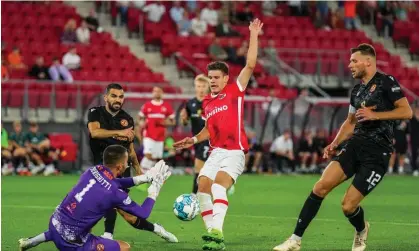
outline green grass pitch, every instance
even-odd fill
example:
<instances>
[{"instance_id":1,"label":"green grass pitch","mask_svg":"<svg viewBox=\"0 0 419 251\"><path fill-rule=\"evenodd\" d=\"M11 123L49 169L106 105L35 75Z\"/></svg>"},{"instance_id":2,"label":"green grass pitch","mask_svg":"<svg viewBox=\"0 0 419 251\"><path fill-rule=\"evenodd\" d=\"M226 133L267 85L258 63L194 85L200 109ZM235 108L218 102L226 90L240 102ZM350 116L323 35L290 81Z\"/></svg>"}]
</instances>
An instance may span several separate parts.
<instances>
[{"instance_id":1,"label":"green grass pitch","mask_svg":"<svg viewBox=\"0 0 419 251\"><path fill-rule=\"evenodd\" d=\"M227 250L270 250L291 235L300 209L318 176L249 176L245 175L239 178L235 194L229 198L230 204L224 227ZM368 196L363 205L367 219L371 222L371 230L368 241L368 251L402 250L407 251L419 251L419 179L412 177L387 176L375 190ZM55 206L59 204L65 195L76 182L78 177L74 176L64 176L60 177L2 177L2 234L1 238L2 250L17 250L17 238L31 236L47 229L49 218ZM133 250L151 251L170 250L200 250L203 243L200 238L204 230L202 221L199 216L191 222L182 222L175 217L172 211L173 202L178 195L190 192L192 176L175 176L170 178L162 190L150 219L151 221L160 223L179 238L180 243L170 244L150 233L137 230L129 226L119 215L114 238L124 240L131 244ZM302 250L317 250L328 251L351 250L354 230L342 213L340 205L344 192L350 183L346 182L330 194L325 200L317 217L306 232L302 244ZM146 194L134 189L131 193L131 198L141 203ZM56 250L53 244L49 243L38 246L32 250L44 251ZM93 233L100 235L104 229L102 221L94 228Z\"/></svg>"}]
</instances>

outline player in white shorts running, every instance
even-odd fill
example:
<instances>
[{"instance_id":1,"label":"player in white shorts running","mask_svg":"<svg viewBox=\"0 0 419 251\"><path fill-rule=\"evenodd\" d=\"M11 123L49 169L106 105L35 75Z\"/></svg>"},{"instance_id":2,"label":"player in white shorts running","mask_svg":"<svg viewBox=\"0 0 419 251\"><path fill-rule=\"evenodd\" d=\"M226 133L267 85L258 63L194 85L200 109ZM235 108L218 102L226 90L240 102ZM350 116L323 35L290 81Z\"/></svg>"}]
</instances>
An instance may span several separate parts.
<instances>
[{"instance_id":1,"label":"player in white shorts running","mask_svg":"<svg viewBox=\"0 0 419 251\"><path fill-rule=\"evenodd\" d=\"M257 62L258 37L263 25L258 18L249 24L250 40L246 65L240 73L235 83L227 84L229 79L229 72L228 65L223 62L212 62L207 67L210 84L211 94L206 97L203 102L203 117L206 121L206 126L196 135L192 138L188 137L174 144L177 149L187 148L202 141L209 140L212 151L200 172L199 176L197 196L199 200L201 212L207 231L202 237L205 242L203 250L225 250L224 238L222 230L225 216L228 208L227 190L235 183L238 177L243 172L245 163L245 153L248 149L248 143L243 120L243 107L245 90Z\"/></svg>"},{"instance_id":2,"label":"player in white shorts running","mask_svg":"<svg viewBox=\"0 0 419 251\"><path fill-rule=\"evenodd\" d=\"M144 151L143 149L144 156L140 163L141 168L144 173L154 166L156 162L163 158L164 142L166 135L166 127L175 125L175 117L173 109L169 103L163 101L163 90L159 87L155 86L152 92L153 99L143 105L139 114L139 119L140 131L143 127L143 136L142 140Z\"/></svg>"}]
</instances>

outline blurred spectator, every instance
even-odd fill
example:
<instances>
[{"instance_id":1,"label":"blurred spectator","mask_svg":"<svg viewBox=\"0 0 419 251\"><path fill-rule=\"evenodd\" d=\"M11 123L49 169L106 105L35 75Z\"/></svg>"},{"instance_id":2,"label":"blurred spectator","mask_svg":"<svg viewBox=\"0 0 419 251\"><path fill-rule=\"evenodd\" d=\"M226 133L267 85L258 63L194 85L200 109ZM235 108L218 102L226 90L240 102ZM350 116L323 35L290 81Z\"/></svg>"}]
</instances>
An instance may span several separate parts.
<instances>
[{"instance_id":1,"label":"blurred spectator","mask_svg":"<svg viewBox=\"0 0 419 251\"><path fill-rule=\"evenodd\" d=\"M31 160L34 161L37 166L31 168L32 174L37 174L41 171L44 171L43 175L47 176L54 173L56 169L58 161L58 154L55 150L51 148L50 142L46 135L40 132L39 131L39 125L35 122L30 122L29 131L26 135L25 143L26 147L30 153Z\"/></svg>"},{"instance_id":2,"label":"blurred spectator","mask_svg":"<svg viewBox=\"0 0 419 251\"><path fill-rule=\"evenodd\" d=\"M259 144L257 140L256 133L252 130L247 132L248 139L249 143L249 151L246 155L245 164L246 162L246 168L248 168L249 163L252 162L251 172L255 173L258 172L258 173L262 172L261 168L260 166L263 154L263 147Z\"/></svg>"},{"instance_id":3,"label":"blurred spectator","mask_svg":"<svg viewBox=\"0 0 419 251\"><path fill-rule=\"evenodd\" d=\"M47 68L44 64L44 59L42 56L38 56L36 59L35 64L34 64L29 72L29 76L34 77L39 80L48 80L50 79L48 71L48 66Z\"/></svg>"},{"instance_id":4,"label":"blurred spectator","mask_svg":"<svg viewBox=\"0 0 419 251\"><path fill-rule=\"evenodd\" d=\"M262 3L262 11L264 16L273 16L275 11L277 7L277 3L275 1L265 0Z\"/></svg>"},{"instance_id":5,"label":"blurred spectator","mask_svg":"<svg viewBox=\"0 0 419 251\"><path fill-rule=\"evenodd\" d=\"M398 157L398 173L403 175L404 171L404 167L405 155L407 152L408 145L407 136L408 130L407 121L396 121L396 123L394 129L394 151L392 155L391 153L391 157L389 162L388 173L391 174L393 173L393 169L395 164L396 157Z\"/></svg>"},{"instance_id":6,"label":"blurred spectator","mask_svg":"<svg viewBox=\"0 0 419 251\"><path fill-rule=\"evenodd\" d=\"M419 105L417 105L414 109L413 116L409 124L410 141L411 151L411 163L413 174L414 176L418 177L419 175L418 163L419 159L418 160L419 154Z\"/></svg>"},{"instance_id":7,"label":"blurred spectator","mask_svg":"<svg viewBox=\"0 0 419 251\"><path fill-rule=\"evenodd\" d=\"M81 26L77 28L76 32L77 36L78 42L85 44L88 44L90 41L90 31L88 27L86 22L84 21L82 21Z\"/></svg>"},{"instance_id":8,"label":"blurred spectator","mask_svg":"<svg viewBox=\"0 0 419 251\"><path fill-rule=\"evenodd\" d=\"M166 10L165 6L159 1L157 1L157 2L146 5L143 9L144 12L148 13L148 20L152 22L156 23L160 22L161 19Z\"/></svg>"},{"instance_id":9,"label":"blurred spectator","mask_svg":"<svg viewBox=\"0 0 419 251\"><path fill-rule=\"evenodd\" d=\"M324 149L328 144L328 142L325 131L324 129L318 129L315 136L314 135L313 143L313 147L314 151L317 156L317 160L318 159L322 158L324 150Z\"/></svg>"},{"instance_id":10,"label":"blurred spectator","mask_svg":"<svg viewBox=\"0 0 419 251\"><path fill-rule=\"evenodd\" d=\"M29 162L28 154L25 145L26 134L22 131L22 126L20 122L21 121L14 121L13 123L13 127L14 131L9 136L9 143L10 143L13 150L12 151L12 160L14 168L16 168L15 172L16 172L20 175L24 175L28 174L29 170L28 168Z\"/></svg>"},{"instance_id":11,"label":"blurred spectator","mask_svg":"<svg viewBox=\"0 0 419 251\"><path fill-rule=\"evenodd\" d=\"M316 153L315 153L313 136L312 135L311 131L307 131L301 139L300 138L298 154L300 158L301 167L301 172L308 172L313 171L316 169L317 157L318 157ZM308 162L309 158L311 160L311 164L309 170L307 167Z\"/></svg>"},{"instance_id":12,"label":"blurred spectator","mask_svg":"<svg viewBox=\"0 0 419 251\"><path fill-rule=\"evenodd\" d=\"M97 18L97 15L94 9L93 9L89 12L89 16L86 17L85 20L90 31L102 32L103 30L100 26L99 22Z\"/></svg>"},{"instance_id":13,"label":"blurred spectator","mask_svg":"<svg viewBox=\"0 0 419 251\"><path fill-rule=\"evenodd\" d=\"M229 57L228 56L225 50L221 47L219 38L215 38L213 42L209 47L208 49L209 51L209 55L212 60L221 60L219 61L225 60Z\"/></svg>"},{"instance_id":14,"label":"blurred spectator","mask_svg":"<svg viewBox=\"0 0 419 251\"><path fill-rule=\"evenodd\" d=\"M128 10L130 3L130 1L120 0L116 0L116 1L120 15L121 25L122 26L127 23L127 18Z\"/></svg>"},{"instance_id":15,"label":"blurred spectator","mask_svg":"<svg viewBox=\"0 0 419 251\"><path fill-rule=\"evenodd\" d=\"M214 27L217 26L218 22L218 14L217 10L214 9L214 3L210 1L204 9L202 9L201 15L201 19L203 20L209 25Z\"/></svg>"},{"instance_id":16,"label":"blurred spectator","mask_svg":"<svg viewBox=\"0 0 419 251\"><path fill-rule=\"evenodd\" d=\"M345 28L348 30L356 30L357 28L355 20L356 16L356 6L357 2L355 1L346 1L344 2L345 20Z\"/></svg>"},{"instance_id":17,"label":"blurred spectator","mask_svg":"<svg viewBox=\"0 0 419 251\"><path fill-rule=\"evenodd\" d=\"M301 16L303 14L302 5L300 0L289 0L288 3L289 8L292 16Z\"/></svg>"},{"instance_id":18,"label":"blurred spectator","mask_svg":"<svg viewBox=\"0 0 419 251\"><path fill-rule=\"evenodd\" d=\"M2 57L1 73L1 80L3 80L4 81L9 79L9 72L5 62L3 58Z\"/></svg>"},{"instance_id":19,"label":"blurred spectator","mask_svg":"<svg viewBox=\"0 0 419 251\"><path fill-rule=\"evenodd\" d=\"M382 17L382 29L380 33L384 35L385 35L386 26L388 29L388 36L391 37L392 37L393 31L393 27L395 15L395 11L391 2L387 1L384 7L380 8L379 14L377 15Z\"/></svg>"},{"instance_id":20,"label":"blurred spectator","mask_svg":"<svg viewBox=\"0 0 419 251\"><path fill-rule=\"evenodd\" d=\"M74 19L70 19L66 24L64 28L64 30L61 37L61 42L67 44L77 43L76 25L76 21Z\"/></svg>"},{"instance_id":21,"label":"blurred spectator","mask_svg":"<svg viewBox=\"0 0 419 251\"><path fill-rule=\"evenodd\" d=\"M195 0L187 0L186 6L187 4L188 11L192 13L196 11L198 7L197 5L197 1Z\"/></svg>"},{"instance_id":22,"label":"blurred spectator","mask_svg":"<svg viewBox=\"0 0 419 251\"><path fill-rule=\"evenodd\" d=\"M191 26L191 21L189 18L189 14L186 10L185 12L184 10L182 19L177 23L179 35L182 36L189 36L191 31L192 25Z\"/></svg>"},{"instance_id":23,"label":"blurred spectator","mask_svg":"<svg viewBox=\"0 0 419 251\"><path fill-rule=\"evenodd\" d=\"M2 167L1 172L2 170L2 175L7 175L12 174L14 170L11 161L12 163L12 158L11 147L9 144L9 139L7 130L3 127L1 123L1 161Z\"/></svg>"},{"instance_id":24,"label":"blurred spectator","mask_svg":"<svg viewBox=\"0 0 419 251\"><path fill-rule=\"evenodd\" d=\"M294 161L295 159L293 149L293 144L290 132L289 130L285 130L283 134L275 139L272 144L270 148L271 158L273 162L275 169L276 170L274 171L283 172L282 166L282 162L286 160L287 163L291 168L294 173L295 169L295 165Z\"/></svg>"},{"instance_id":25,"label":"blurred spectator","mask_svg":"<svg viewBox=\"0 0 419 251\"><path fill-rule=\"evenodd\" d=\"M236 63L237 61L237 51L235 47L232 39L229 39L227 47L224 48L228 56L228 58L227 60L232 63Z\"/></svg>"},{"instance_id":26,"label":"blurred spectator","mask_svg":"<svg viewBox=\"0 0 419 251\"><path fill-rule=\"evenodd\" d=\"M275 41L271 39L268 42L268 46L264 47L261 54L259 58L259 61L265 69L269 74L273 75L277 72L277 67L280 63L278 60L278 53L275 45Z\"/></svg>"},{"instance_id":27,"label":"blurred spectator","mask_svg":"<svg viewBox=\"0 0 419 251\"><path fill-rule=\"evenodd\" d=\"M192 19L191 26L192 31L194 35L199 36L204 36L207 31L207 23L203 20L202 20L200 16L200 12L199 9L196 13L196 14L195 18Z\"/></svg>"},{"instance_id":28,"label":"blurred spectator","mask_svg":"<svg viewBox=\"0 0 419 251\"><path fill-rule=\"evenodd\" d=\"M142 9L146 4L146 0L134 0L136 1L132 1L132 5L136 8L138 9Z\"/></svg>"},{"instance_id":29,"label":"blurred spectator","mask_svg":"<svg viewBox=\"0 0 419 251\"><path fill-rule=\"evenodd\" d=\"M237 50L237 56L236 63L242 66L245 66L246 62L246 58L249 44L248 45L248 41L244 40L241 45Z\"/></svg>"},{"instance_id":30,"label":"blurred spectator","mask_svg":"<svg viewBox=\"0 0 419 251\"><path fill-rule=\"evenodd\" d=\"M364 16L361 16L362 22L365 24L369 24L371 25L375 23L375 14L377 7L377 1L373 0L370 0L363 2L363 8L364 8L366 12Z\"/></svg>"},{"instance_id":31,"label":"blurred spectator","mask_svg":"<svg viewBox=\"0 0 419 251\"><path fill-rule=\"evenodd\" d=\"M254 15L251 10L249 5L246 5L242 11L236 13L236 19L238 23L243 24L248 24L254 19Z\"/></svg>"},{"instance_id":32,"label":"blurred spectator","mask_svg":"<svg viewBox=\"0 0 419 251\"><path fill-rule=\"evenodd\" d=\"M78 56L76 47L72 47L63 57L62 60L63 65L69 69L71 70L75 70L80 68L81 66L81 59L79 55Z\"/></svg>"},{"instance_id":33,"label":"blurred spectator","mask_svg":"<svg viewBox=\"0 0 419 251\"><path fill-rule=\"evenodd\" d=\"M219 37L227 37L240 36L240 33L234 30L231 26L228 16L226 16L223 18L223 22L216 26L216 36Z\"/></svg>"},{"instance_id":34,"label":"blurred spectator","mask_svg":"<svg viewBox=\"0 0 419 251\"><path fill-rule=\"evenodd\" d=\"M320 11L318 9L315 14L314 23L313 21L314 26L318 29L323 29L330 30L330 26L329 28L326 23L326 19L323 18Z\"/></svg>"},{"instance_id":35,"label":"blurred spectator","mask_svg":"<svg viewBox=\"0 0 419 251\"><path fill-rule=\"evenodd\" d=\"M73 82L73 78L70 72L65 66L61 64L59 58L55 57L53 60L53 62L49 69L49 73L50 77L53 81L59 81L63 80L66 82L71 83Z\"/></svg>"},{"instance_id":36,"label":"blurred spectator","mask_svg":"<svg viewBox=\"0 0 419 251\"><path fill-rule=\"evenodd\" d=\"M176 23L177 23L183 19L184 15L183 15L185 10L184 9L181 5L181 2L179 1L175 1L173 2L173 6L170 10L170 16L172 20Z\"/></svg>"},{"instance_id":37,"label":"blurred spectator","mask_svg":"<svg viewBox=\"0 0 419 251\"><path fill-rule=\"evenodd\" d=\"M344 10L342 9L337 9L336 11L332 13L331 22L331 27L334 29L343 29L345 28L344 15Z\"/></svg>"},{"instance_id":38,"label":"blurred spectator","mask_svg":"<svg viewBox=\"0 0 419 251\"><path fill-rule=\"evenodd\" d=\"M21 69L26 68L26 66L23 62L23 59L21 55L20 50L18 47L14 47L12 53L11 51L8 55L8 66L13 69Z\"/></svg>"},{"instance_id":39,"label":"blurred spectator","mask_svg":"<svg viewBox=\"0 0 419 251\"><path fill-rule=\"evenodd\" d=\"M328 2L326 1L317 1L316 5L317 9L320 13L320 15L324 23L328 18L329 13L329 9Z\"/></svg>"},{"instance_id":40,"label":"blurred spectator","mask_svg":"<svg viewBox=\"0 0 419 251\"><path fill-rule=\"evenodd\" d=\"M402 21L406 21L408 19L408 15L407 10L408 10L407 3L405 2L394 2L395 8L395 15L397 19L398 20Z\"/></svg>"}]
</instances>

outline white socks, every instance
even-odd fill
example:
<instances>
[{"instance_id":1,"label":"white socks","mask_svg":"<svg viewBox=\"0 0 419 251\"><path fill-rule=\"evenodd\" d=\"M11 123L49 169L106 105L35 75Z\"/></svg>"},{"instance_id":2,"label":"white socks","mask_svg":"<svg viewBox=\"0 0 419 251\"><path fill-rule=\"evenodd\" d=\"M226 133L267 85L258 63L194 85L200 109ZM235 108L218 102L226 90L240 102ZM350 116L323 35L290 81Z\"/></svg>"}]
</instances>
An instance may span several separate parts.
<instances>
[{"instance_id":1,"label":"white socks","mask_svg":"<svg viewBox=\"0 0 419 251\"><path fill-rule=\"evenodd\" d=\"M214 199L213 214L213 228L222 231L224 220L228 207L228 201L227 197L226 188L218 184L214 183L211 188L212 194Z\"/></svg>"},{"instance_id":2,"label":"white socks","mask_svg":"<svg viewBox=\"0 0 419 251\"><path fill-rule=\"evenodd\" d=\"M204 222L205 226L208 232L212 227L213 217L213 207L212 198L210 194L198 192L197 195L200 205L200 210L202 218Z\"/></svg>"},{"instance_id":3,"label":"white socks","mask_svg":"<svg viewBox=\"0 0 419 251\"><path fill-rule=\"evenodd\" d=\"M151 160L144 156L141 161L140 164L141 167L144 174L154 166L156 162Z\"/></svg>"},{"instance_id":4,"label":"white socks","mask_svg":"<svg viewBox=\"0 0 419 251\"><path fill-rule=\"evenodd\" d=\"M290 239L298 241L301 241L302 237L298 236L294 234L290 237Z\"/></svg>"},{"instance_id":5,"label":"white socks","mask_svg":"<svg viewBox=\"0 0 419 251\"><path fill-rule=\"evenodd\" d=\"M46 240L45 234L43 233L42 233L38 235L29 239L30 242L32 247L39 245L41 243L45 242Z\"/></svg>"}]
</instances>

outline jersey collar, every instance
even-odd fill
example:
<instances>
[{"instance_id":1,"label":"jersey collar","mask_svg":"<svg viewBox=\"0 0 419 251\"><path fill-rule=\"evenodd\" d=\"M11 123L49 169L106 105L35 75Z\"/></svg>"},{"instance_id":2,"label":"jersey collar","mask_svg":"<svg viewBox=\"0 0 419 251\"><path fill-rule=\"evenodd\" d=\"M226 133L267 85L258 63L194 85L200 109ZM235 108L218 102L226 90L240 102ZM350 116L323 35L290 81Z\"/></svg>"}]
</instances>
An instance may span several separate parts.
<instances>
[{"instance_id":1,"label":"jersey collar","mask_svg":"<svg viewBox=\"0 0 419 251\"><path fill-rule=\"evenodd\" d=\"M163 100L158 101L152 100L151 99L151 103L154 105L158 106L163 104Z\"/></svg>"}]
</instances>

